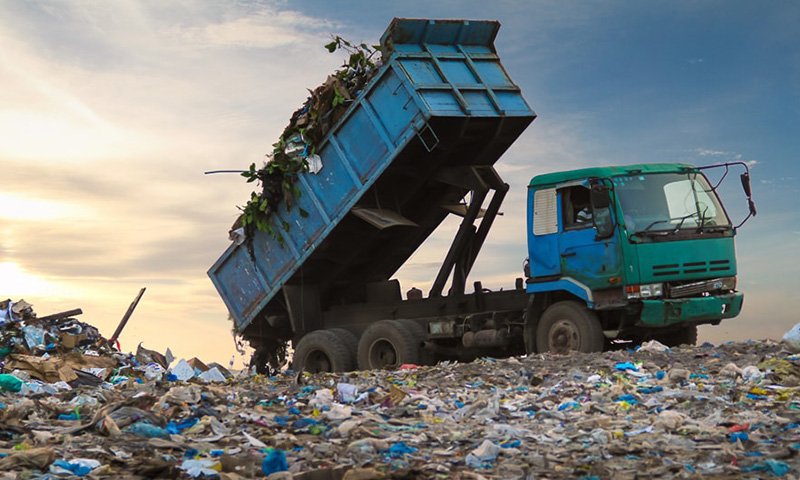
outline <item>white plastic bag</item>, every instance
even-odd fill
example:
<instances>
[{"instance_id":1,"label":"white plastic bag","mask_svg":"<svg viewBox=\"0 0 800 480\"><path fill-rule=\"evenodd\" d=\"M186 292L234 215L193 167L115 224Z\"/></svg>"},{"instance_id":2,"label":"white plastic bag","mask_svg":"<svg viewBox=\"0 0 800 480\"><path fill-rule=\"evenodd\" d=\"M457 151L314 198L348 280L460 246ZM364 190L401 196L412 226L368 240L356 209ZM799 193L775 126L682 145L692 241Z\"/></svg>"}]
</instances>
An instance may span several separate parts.
<instances>
[{"instance_id":1,"label":"white plastic bag","mask_svg":"<svg viewBox=\"0 0 800 480\"><path fill-rule=\"evenodd\" d=\"M783 342L787 345L787 347L795 353L800 353L800 322L791 329L782 337Z\"/></svg>"}]
</instances>

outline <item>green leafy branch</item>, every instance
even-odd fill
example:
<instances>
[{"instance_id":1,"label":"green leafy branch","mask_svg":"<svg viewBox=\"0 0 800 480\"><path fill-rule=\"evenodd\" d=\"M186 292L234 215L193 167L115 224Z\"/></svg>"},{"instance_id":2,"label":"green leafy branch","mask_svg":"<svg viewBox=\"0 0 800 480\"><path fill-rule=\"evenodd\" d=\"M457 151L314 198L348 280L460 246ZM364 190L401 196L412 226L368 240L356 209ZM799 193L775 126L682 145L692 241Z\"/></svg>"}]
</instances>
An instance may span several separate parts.
<instances>
[{"instance_id":1,"label":"green leafy branch","mask_svg":"<svg viewBox=\"0 0 800 480\"><path fill-rule=\"evenodd\" d=\"M342 115L348 102L352 101L377 70L377 63L372 59L379 48L362 43L357 45L337 36L325 48L332 53L341 49L349 54L346 62L322 85L313 91L303 106L295 112L279 140L273 146L273 150L264 166L257 169L254 163L242 175L250 183L257 182L262 188L258 191L252 192L249 200L243 207L239 207L242 212L241 221L248 239L257 231L264 231L283 245L284 240L279 231L271 220L279 205L284 203L287 213L301 194L295 183L299 174L309 170L308 157L315 155L317 145ZM278 227L287 232L290 228L290 224L282 219ZM300 208L300 216L306 218L308 213Z\"/></svg>"},{"instance_id":2,"label":"green leafy branch","mask_svg":"<svg viewBox=\"0 0 800 480\"><path fill-rule=\"evenodd\" d=\"M374 55L379 52L379 45L375 45L371 46L365 43L356 44L346 40L339 36L335 36L331 42L324 46L331 54L340 49L347 52L349 56L346 62L335 72L334 76L345 83L350 94L353 98L357 93L369 79L378 66L377 62L373 60ZM338 105L339 95L334 98L334 107Z\"/></svg>"},{"instance_id":3,"label":"green leafy branch","mask_svg":"<svg viewBox=\"0 0 800 480\"><path fill-rule=\"evenodd\" d=\"M240 174L247 179L247 183L258 182L262 187L260 192L252 192L249 200L244 207L240 207L242 214L242 224L245 229L247 238L251 238L255 230L262 231L274 238L282 245L284 239L275 228L270 220L272 215L277 209L281 202L285 204L287 212L291 208L295 200L302 194L295 184L297 176L300 172L308 171L308 163L306 159L286 154L286 143L283 136L274 146L270 159L261 169L256 169L255 163L251 164L248 170ZM280 225L283 230L287 231L291 228L288 222L281 220ZM300 215L304 218L309 215L305 210L300 209Z\"/></svg>"}]
</instances>

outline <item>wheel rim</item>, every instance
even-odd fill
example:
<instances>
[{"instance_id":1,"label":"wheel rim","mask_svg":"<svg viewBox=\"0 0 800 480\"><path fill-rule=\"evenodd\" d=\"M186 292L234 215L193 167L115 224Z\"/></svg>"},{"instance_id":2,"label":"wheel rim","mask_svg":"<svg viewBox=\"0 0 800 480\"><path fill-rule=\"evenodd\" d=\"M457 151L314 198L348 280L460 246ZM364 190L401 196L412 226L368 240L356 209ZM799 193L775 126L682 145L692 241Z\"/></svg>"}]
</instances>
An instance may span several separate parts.
<instances>
[{"instance_id":1,"label":"wheel rim","mask_svg":"<svg viewBox=\"0 0 800 480\"><path fill-rule=\"evenodd\" d=\"M571 351L576 351L580 349L580 334L576 326L571 322L567 320L559 320L553 325L549 331L548 337L549 351L556 353L567 353Z\"/></svg>"},{"instance_id":2,"label":"wheel rim","mask_svg":"<svg viewBox=\"0 0 800 480\"><path fill-rule=\"evenodd\" d=\"M370 366L373 368L385 368L398 366L398 354L393 344L385 339L379 339L370 344L369 354Z\"/></svg>"},{"instance_id":3,"label":"wheel rim","mask_svg":"<svg viewBox=\"0 0 800 480\"><path fill-rule=\"evenodd\" d=\"M308 353L305 358L303 369L310 373L331 372L333 371L331 359L323 352L319 350L315 350Z\"/></svg>"}]
</instances>

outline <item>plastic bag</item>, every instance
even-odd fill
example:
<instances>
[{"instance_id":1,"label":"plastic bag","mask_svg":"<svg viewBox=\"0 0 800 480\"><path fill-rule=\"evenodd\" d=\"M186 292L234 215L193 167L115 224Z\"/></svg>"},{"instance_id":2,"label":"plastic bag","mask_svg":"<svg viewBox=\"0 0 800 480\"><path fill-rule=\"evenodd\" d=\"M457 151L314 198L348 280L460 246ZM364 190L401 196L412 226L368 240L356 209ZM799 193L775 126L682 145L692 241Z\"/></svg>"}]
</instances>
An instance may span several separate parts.
<instances>
[{"instance_id":1,"label":"plastic bag","mask_svg":"<svg viewBox=\"0 0 800 480\"><path fill-rule=\"evenodd\" d=\"M45 330L35 326L29 325L23 327L22 330L24 334L25 341L29 349L32 349L36 347L44 344L45 334Z\"/></svg>"},{"instance_id":2,"label":"plastic bag","mask_svg":"<svg viewBox=\"0 0 800 480\"><path fill-rule=\"evenodd\" d=\"M267 454L262 463L262 471L264 475L269 475L274 473L288 470L288 462L285 454L283 450L269 448Z\"/></svg>"},{"instance_id":3,"label":"plastic bag","mask_svg":"<svg viewBox=\"0 0 800 480\"><path fill-rule=\"evenodd\" d=\"M56 460L50 467L50 472L57 474L72 474L81 477L86 476L101 465L99 461L92 459L84 459L80 458L67 461L68 460Z\"/></svg>"},{"instance_id":4,"label":"plastic bag","mask_svg":"<svg viewBox=\"0 0 800 480\"><path fill-rule=\"evenodd\" d=\"M0 391L20 392L23 382L23 381L13 375L9 374L0 374Z\"/></svg>"},{"instance_id":5,"label":"plastic bag","mask_svg":"<svg viewBox=\"0 0 800 480\"><path fill-rule=\"evenodd\" d=\"M800 323L798 323L788 331L786 333L782 338L783 341L790 350L795 353L800 353Z\"/></svg>"},{"instance_id":6,"label":"plastic bag","mask_svg":"<svg viewBox=\"0 0 800 480\"><path fill-rule=\"evenodd\" d=\"M169 371L180 381L186 381L194 377L195 373L194 369L190 366L186 360L182 359Z\"/></svg>"},{"instance_id":7,"label":"plastic bag","mask_svg":"<svg viewBox=\"0 0 800 480\"><path fill-rule=\"evenodd\" d=\"M139 436L147 438L169 438L170 435L168 431L160 427L144 422L137 422L124 429L127 432Z\"/></svg>"}]
</instances>

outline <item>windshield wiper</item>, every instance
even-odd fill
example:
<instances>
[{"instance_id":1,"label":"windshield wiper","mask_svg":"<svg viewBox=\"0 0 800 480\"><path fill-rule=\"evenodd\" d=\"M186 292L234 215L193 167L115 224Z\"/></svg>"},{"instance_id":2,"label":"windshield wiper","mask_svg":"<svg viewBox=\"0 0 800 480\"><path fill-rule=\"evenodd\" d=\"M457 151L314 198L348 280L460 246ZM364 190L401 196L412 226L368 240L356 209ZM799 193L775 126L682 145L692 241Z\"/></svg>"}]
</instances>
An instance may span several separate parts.
<instances>
[{"instance_id":1,"label":"windshield wiper","mask_svg":"<svg viewBox=\"0 0 800 480\"><path fill-rule=\"evenodd\" d=\"M694 212L685 216L677 218L672 218L664 220L658 220L651 223L643 230L635 232L633 235L650 236L667 236L675 234L680 230L686 220L694 216L697 216L699 212ZM654 226L663 223L669 223L674 221L678 221L674 228L666 230L649 230Z\"/></svg>"},{"instance_id":2,"label":"windshield wiper","mask_svg":"<svg viewBox=\"0 0 800 480\"><path fill-rule=\"evenodd\" d=\"M707 205L703 212L700 216L700 223L697 228L696 232L699 233L718 233L726 231L730 229L730 225L706 225L707 221L713 217L706 217L706 213L708 209Z\"/></svg>"},{"instance_id":3,"label":"windshield wiper","mask_svg":"<svg viewBox=\"0 0 800 480\"><path fill-rule=\"evenodd\" d=\"M719 233L727 231L733 228L729 225L712 225L708 226L699 226L697 232L700 233Z\"/></svg>"}]
</instances>

